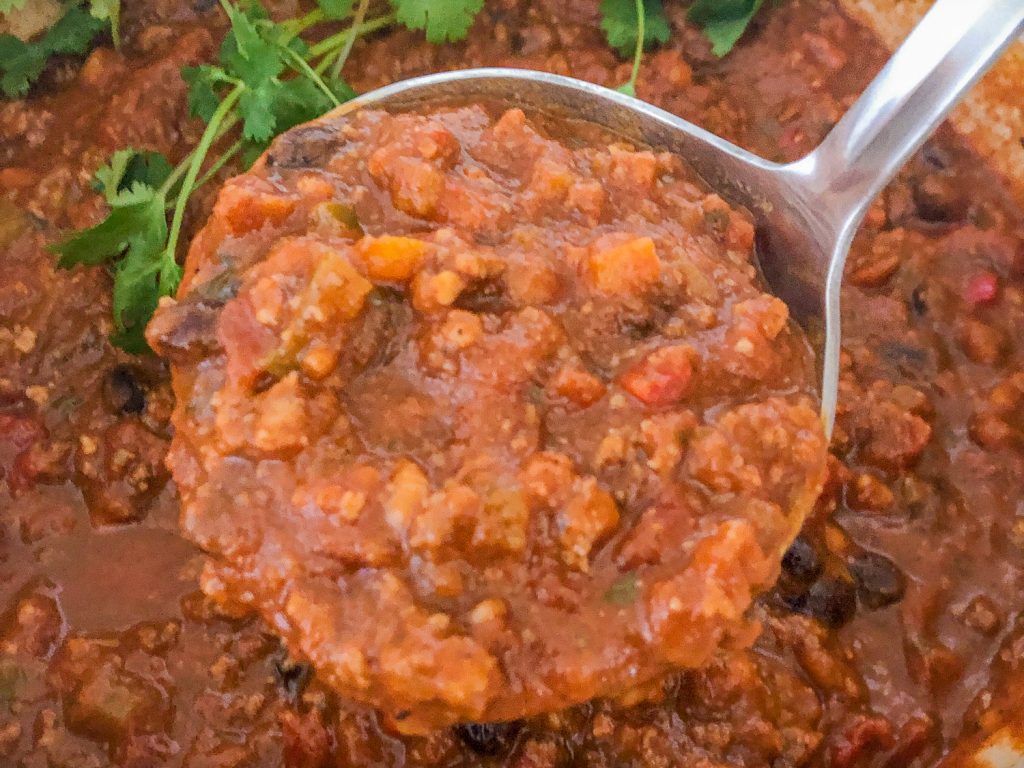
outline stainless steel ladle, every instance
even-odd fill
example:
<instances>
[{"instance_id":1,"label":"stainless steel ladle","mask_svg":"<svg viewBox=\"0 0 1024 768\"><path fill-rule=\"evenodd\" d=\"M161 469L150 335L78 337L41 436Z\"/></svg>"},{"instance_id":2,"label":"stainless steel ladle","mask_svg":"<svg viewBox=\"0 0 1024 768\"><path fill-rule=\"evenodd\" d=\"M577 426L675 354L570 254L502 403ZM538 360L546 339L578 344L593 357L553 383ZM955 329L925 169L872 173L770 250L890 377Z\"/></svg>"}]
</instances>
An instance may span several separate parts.
<instances>
[{"instance_id":1,"label":"stainless steel ladle","mask_svg":"<svg viewBox=\"0 0 1024 768\"><path fill-rule=\"evenodd\" d=\"M797 162L784 165L764 160L672 114L614 90L563 76L517 69L472 69L418 77L378 89L345 104L332 114L337 115L368 107L392 110L483 98L525 108L594 122L635 143L680 154L722 197L753 212L758 228L761 266L773 292L785 301L800 321L824 319L825 345L822 355L822 416L826 431L831 436L836 410L840 344L840 287L848 249L869 205L914 151L923 143L964 94L1021 31L1024 20L1024 0L938 0L857 101L815 150Z\"/></svg>"}]
</instances>

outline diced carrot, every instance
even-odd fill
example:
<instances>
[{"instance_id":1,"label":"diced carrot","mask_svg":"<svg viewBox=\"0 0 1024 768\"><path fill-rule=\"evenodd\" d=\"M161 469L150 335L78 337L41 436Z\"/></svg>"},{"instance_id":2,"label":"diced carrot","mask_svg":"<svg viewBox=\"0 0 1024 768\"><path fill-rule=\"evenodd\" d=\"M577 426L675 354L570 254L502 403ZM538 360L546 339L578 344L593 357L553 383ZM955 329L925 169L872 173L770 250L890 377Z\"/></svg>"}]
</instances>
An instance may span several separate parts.
<instances>
[{"instance_id":1,"label":"diced carrot","mask_svg":"<svg viewBox=\"0 0 1024 768\"><path fill-rule=\"evenodd\" d=\"M427 251L427 244L421 240L409 237L385 235L378 237L367 237L359 241L357 251L365 266L368 275L374 280L405 281L412 277L420 266Z\"/></svg>"},{"instance_id":2,"label":"diced carrot","mask_svg":"<svg viewBox=\"0 0 1024 768\"><path fill-rule=\"evenodd\" d=\"M280 224L294 211L296 204L293 199L273 193L230 184L223 189L217 203L218 214L222 211L232 233L237 236L263 228L268 223L274 225Z\"/></svg>"},{"instance_id":3,"label":"diced carrot","mask_svg":"<svg viewBox=\"0 0 1024 768\"><path fill-rule=\"evenodd\" d=\"M653 240L648 237L638 237L607 247L601 247L600 241L594 245L588 263L590 280L597 289L605 293L621 295L635 294L659 280L661 273L661 264Z\"/></svg>"}]
</instances>

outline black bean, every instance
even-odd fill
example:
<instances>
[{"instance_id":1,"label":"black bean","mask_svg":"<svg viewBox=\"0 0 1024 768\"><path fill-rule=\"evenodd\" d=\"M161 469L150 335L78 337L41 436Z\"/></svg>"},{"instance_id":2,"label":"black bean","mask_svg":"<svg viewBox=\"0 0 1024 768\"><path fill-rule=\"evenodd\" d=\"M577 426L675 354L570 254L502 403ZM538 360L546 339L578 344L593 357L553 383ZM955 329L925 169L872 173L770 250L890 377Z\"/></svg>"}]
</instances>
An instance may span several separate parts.
<instances>
[{"instance_id":1,"label":"black bean","mask_svg":"<svg viewBox=\"0 0 1024 768\"><path fill-rule=\"evenodd\" d=\"M862 605L871 610L879 609L893 604L902 599L905 589L905 577L899 569L889 558L874 552L864 552L853 559L849 567L857 583L857 594Z\"/></svg>"},{"instance_id":2,"label":"black bean","mask_svg":"<svg viewBox=\"0 0 1024 768\"><path fill-rule=\"evenodd\" d=\"M459 725L455 727L456 734L469 748L478 754L486 756L495 756L501 754L507 754L513 747L517 736L521 728L521 723L517 721L493 723L472 723Z\"/></svg>"},{"instance_id":3,"label":"black bean","mask_svg":"<svg viewBox=\"0 0 1024 768\"><path fill-rule=\"evenodd\" d=\"M462 291L454 303L455 308L476 313L499 314L507 312L514 307L508 295L504 282L500 279L492 278L486 278L475 282Z\"/></svg>"},{"instance_id":4,"label":"black bean","mask_svg":"<svg viewBox=\"0 0 1024 768\"><path fill-rule=\"evenodd\" d=\"M821 559L814 545L804 536L800 535L793 542L782 559L782 567L786 574L795 579L802 582L810 582L820 576L823 566Z\"/></svg>"},{"instance_id":5,"label":"black bean","mask_svg":"<svg viewBox=\"0 0 1024 768\"><path fill-rule=\"evenodd\" d=\"M911 291L910 298L910 306L914 313L919 316L923 316L927 314L928 310L928 305L926 297L926 289L923 284L917 286Z\"/></svg>"},{"instance_id":6,"label":"black bean","mask_svg":"<svg viewBox=\"0 0 1024 768\"><path fill-rule=\"evenodd\" d=\"M290 700L297 700L305 688L311 676L312 672L310 665L302 662L295 661L287 657L279 657L274 660L273 667L278 683Z\"/></svg>"},{"instance_id":7,"label":"black bean","mask_svg":"<svg viewBox=\"0 0 1024 768\"><path fill-rule=\"evenodd\" d=\"M805 594L786 600L787 605L793 610L811 617L831 628L839 628L852 619L856 611L856 586L851 582L841 578L827 577L815 582Z\"/></svg>"},{"instance_id":8,"label":"black bean","mask_svg":"<svg viewBox=\"0 0 1024 768\"><path fill-rule=\"evenodd\" d=\"M927 166L934 170L940 171L945 170L949 167L949 160L947 154L942 147L933 141L928 141L921 149L921 158Z\"/></svg>"},{"instance_id":9,"label":"black bean","mask_svg":"<svg viewBox=\"0 0 1024 768\"><path fill-rule=\"evenodd\" d=\"M619 327L621 332L633 339L638 341L646 339L655 334L659 329L659 325L654 318L647 316L626 316L619 318Z\"/></svg>"},{"instance_id":10,"label":"black bean","mask_svg":"<svg viewBox=\"0 0 1024 768\"><path fill-rule=\"evenodd\" d=\"M122 364L116 366L108 372L104 385L104 395L109 406L120 413L129 414L137 414L145 410L146 404L146 394L138 373L132 366Z\"/></svg>"}]
</instances>

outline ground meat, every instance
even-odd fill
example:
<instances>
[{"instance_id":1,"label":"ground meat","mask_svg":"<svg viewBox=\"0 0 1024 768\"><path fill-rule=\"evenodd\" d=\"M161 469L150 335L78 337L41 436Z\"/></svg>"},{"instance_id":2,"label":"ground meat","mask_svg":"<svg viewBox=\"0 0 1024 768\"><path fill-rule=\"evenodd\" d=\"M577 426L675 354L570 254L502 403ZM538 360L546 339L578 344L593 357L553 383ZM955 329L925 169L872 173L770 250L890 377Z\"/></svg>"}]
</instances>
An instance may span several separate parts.
<instances>
[{"instance_id":1,"label":"ground meat","mask_svg":"<svg viewBox=\"0 0 1024 768\"><path fill-rule=\"evenodd\" d=\"M813 373L806 346L782 302L763 293L751 261L753 231L747 219L695 184L679 158L576 136L572 143L520 112L467 107L420 115L367 112L322 123L316 137L339 136L332 154L298 150L310 131L279 137L266 160L225 187L189 255L179 304L165 304L150 328L149 341L173 360L177 406L170 464L183 497L185 534L214 555L203 577L203 588L225 603L256 609L336 690L384 709L408 732L452 722L507 719L560 708L599 695L624 695L677 666L703 666L720 645L743 646L753 638L745 611L777 574L779 559L813 504L824 475L825 445L812 400ZM238 279L238 292L215 308L200 299L227 266ZM182 362L179 327L212 327L214 339ZM283 156L319 158L315 168L270 162ZM673 547L648 545L672 531Z\"/></svg>"},{"instance_id":2,"label":"ground meat","mask_svg":"<svg viewBox=\"0 0 1024 768\"><path fill-rule=\"evenodd\" d=\"M102 482L88 486L78 471L81 451L100 450L116 424L140 422L164 441L171 396L165 368L150 357L128 357L108 345L110 280L105 267L61 272L45 245L61 237L54 227L95 223L103 205L88 176L113 150L145 138L177 160L195 145L203 125L188 118L184 87L174 72L224 35L224 15L208 0L152 0L123 4L121 55L101 37L87 77L76 78L77 58L59 56L27 99L0 103L0 562L0 765L22 768L295 768L299 766L586 768L822 766L977 766L1020 753L1023 648L1018 617L1024 588L1024 440L1021 436L1021 212L987 162L946 127L931 139L869 213L850 265L878 264L859 286L847 274L843 305L845 389L826 490L784 565L785 577L764 602L763 631L753 648L672 677L642 702L598 701L525 721L471 724L422 736L397 736L394 720L341 699L261 630L262 622L242 619L196 590L199 557L176 537L179 501L170 482L154 496L122 492L132 519L114 526L96 514ZM702 31L686 22L687 2L663 3L673 29L671 41L646 52L637 86L640 96L766 157L793 161L815 146L886 58L886 50L828 0L791 0L765 4L731 54L715 58ZM630 65L607 46L597 0L489 0L465 43L437 46L400 27L356 43L344 75L359 91L425 72L480 65L536 67L614 86L628 79ZM644 493L628 476L634 464L671 473L698 424L696 415L674 409L595 436L603 486ZM137 702L159 689L168 705L139 708L141 729L69 727L64 708L100 666ZM372 290L345 364L358 369L394 358L402 341L373 329L405 326L411 309L399 291ZM572 414L600 402L608 383L590 372L608 345L593 344L531 394ZM226 271L189 297L200 309L170 340L181 363L215 346L218 309L239 287ZM507 312L510 295L537 295L551 286L528 270L470 283L452 305L476 314ZM630 553L642 562L685 533L686 518L661 505ZM871 608L892 589L877 592L858 572L865 553L883 554L904 577L905 595L895 604ZM974 318L1001 336L995 364L973 362L961 345L963 321ZM919 438L884 456L885 402L897 406L903 426L927 424L932 432L915 458ZM638 341L662 327L666 311L651 301L614 317ZM820 581L847 605L852 584L857 613L840 629L827 628L830 600L802 600ZM586 183L570 191L583 219L597 224L606 196L600 183ZM278 156L281 164L308 168L338 151L331 141L313 153L307 141ZM207 215L216 185L203 187L184 224ZM295 15L293 0L268 3L278 18ZM473 323L454 317L447 336L460 339ZM611 595L628 600L634 584L624 579ZM878 439L873 462L863 461L862 447ZM379 424L384 442L405 435ZM899 251L894 265L878 238ZM414 398L402 413L418 415Z\"/></svg>"}]
</instances>

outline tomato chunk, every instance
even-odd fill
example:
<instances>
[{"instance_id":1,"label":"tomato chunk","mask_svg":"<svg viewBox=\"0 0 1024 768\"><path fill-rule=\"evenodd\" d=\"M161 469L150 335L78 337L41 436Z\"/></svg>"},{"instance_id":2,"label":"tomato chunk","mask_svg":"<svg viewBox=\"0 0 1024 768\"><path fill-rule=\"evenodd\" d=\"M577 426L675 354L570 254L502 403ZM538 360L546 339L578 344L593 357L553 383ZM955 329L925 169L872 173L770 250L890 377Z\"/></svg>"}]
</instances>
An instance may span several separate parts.
<instances>
[{"instance_id":1,"label":"tomato chunk","mask_svg":"<svg viewBox=\"0 0 1024 768\"><path fill-rule=\"evenodd\" d=\"M625 373L620 380L622 387L636 398L649 405L665 405L680 401L690 391L693 375L693 368L691 360L692 350L685 346L672 346L659 349L650 354L639 364Z\"/></svg>"},{"instance_id":2,"label":"tomato chunk","mask_svg":"<svg viewBox=\"0 0 1024 768\"><path fill-rule=\"evenodd\" d=\"M999 287L999 280L996 274L986 269L973 275L968 279L965 289L965 297L968 303L975 305L992 303L998 297Z\"/></svg>"}]
</instances>

